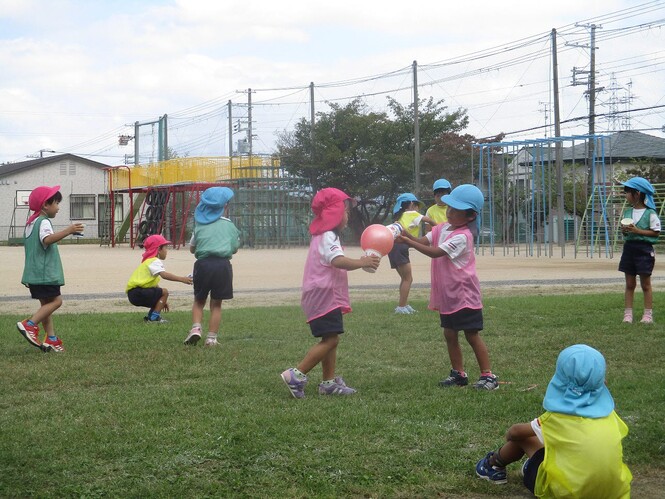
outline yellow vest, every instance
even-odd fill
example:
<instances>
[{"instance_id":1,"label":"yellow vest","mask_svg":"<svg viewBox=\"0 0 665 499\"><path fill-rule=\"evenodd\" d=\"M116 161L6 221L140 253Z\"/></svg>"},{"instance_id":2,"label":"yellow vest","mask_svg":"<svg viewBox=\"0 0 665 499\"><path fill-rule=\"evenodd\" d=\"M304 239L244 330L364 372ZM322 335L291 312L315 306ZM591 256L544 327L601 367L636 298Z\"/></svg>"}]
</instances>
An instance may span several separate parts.
<instances>
[{"instance_id":1,"label":"yellow vest","mask_svg":"<svg viewBox=\"0 0 665 499\"><path fill-rule=\"evenodd\" d=\"M428 208L427 213L426 211L426 216L434 220L438 224L444 223L448 221L447 216L446 209L447 211L447 205L442 205L434 204Z\"/></svg>"},{"instance_id":2,"label":"yellow vest","mask_svg":"<svg viewBox=\"0 0 665 499\"><path fill-rule=\"evenodd\" d=\"M596 419L546 412L539 418L544 439L545 455L536 477L535 492L536 497L598 499L629 498L632 475L628 468L623 462L621 440L629 433L626 425L613 410L608 416Z\"/></svg>"},{"instance_id":3,"label":"yellow vest","mask_svg":"<svg viewBox=\"0 0 665 499\"><path fill-rule=\"evenodd\" d=\"M416 211L405 211L401 216L398 221L404 230L408 231L411 235L415 237L419 237L420 233L420 225L412 226L411 225L417 217L422 215Z\"/></svg>"},{"instance_id":4,"label":"yellow vest","mask_svg":"<svg viewBox=\"0 0 665 499\"><path fill-rule=\"evenodd\" d=\"M148 258L139 265L132 274L126 286L126 292L134 288L140 287L141 288L153 288L157 286L161 276L158 274L154 276L150 273L149 265L158 258L154 257L152 258Z\"/></svg>"}]
</instances>

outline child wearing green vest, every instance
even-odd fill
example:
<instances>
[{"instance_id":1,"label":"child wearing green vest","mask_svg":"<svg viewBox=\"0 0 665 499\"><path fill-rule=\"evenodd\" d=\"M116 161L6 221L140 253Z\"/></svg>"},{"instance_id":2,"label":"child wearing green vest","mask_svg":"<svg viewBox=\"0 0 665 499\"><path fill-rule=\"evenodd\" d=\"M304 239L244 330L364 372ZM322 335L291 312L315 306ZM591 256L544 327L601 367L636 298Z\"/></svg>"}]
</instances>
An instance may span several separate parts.
<instances>
[{"instance_id":1,"label":"child wearing green vest","mask_svg":"<svg viewBox=\"0 0 665 499\"><path fill-rule=\"evenodd\" d=\"M555 373L546 390L543 405L546 412L529 423L515 424L507 430L505 444L496 451L489 453L476 464L476 476L496 484L507 483L506 466L519 460L526 454L528 458L522 467L524 485L537 497L595 499L629 498L632 475L623 460L622 441L629 429L614 410L614 401L605 383L606 363L602 354L588 345L578 344L564 349L558 356Z\"/></svg>"},{"instance_id":2,"label":"child wearing green vest","mask_svg":"<svg viewBox=\"0 0 665 499\"><path fill-rule=\"evenodd\" d=\"M653 196L655 191L652 185L645 179L641 177L634 177L623 183L626 200L630 207L624 211L621 227L625 242L618 270L625 274L624 313L623 323L632 323L634 294L636 287L636 276L639 275L644 298L644 310L641 322L648 324L653 323L653 298L651 278L655 262L655 252L653 246L658 240L661 228L661 223L656 213L656 207Z\"/></svg>"},{"instance_id":3,"label":"child wearing green vest","mask_svg":"<svg viewBox=\"0 0 665 499\"><path fill-rule=\"evenodd\" d=\"M62 304L60 288L65 284L62 264L56 243L68 235L84 232L84 225L79 223L73 224L55 233L50 219L54 218L59 210L59 205L63 198L58 186L39 186L32 191L29 197L29 207L33 212L27 221L24 233L25 264L21 282L30 289L31 297L40 301L40 307L31 317L17 323L17 328L29 343L45 352L64 352L62 341L55 334L52 315ZM43 344L39 339L39 323L43 325L46 335Z\"/></svg>"},{"instance_id":4,"label":"child wearing green vest","mask_svg":"<svg viewBox=\"0 0 665 499\"><path fill-rule=\"evenodd\" d=\"M228 212L228 204L234 195L233 190L227 187L211 187L204 191L194 213L195 224L190 243L190 251L196 258L193 275L194 281L194 302L192 308L192 327L184 341L185 345L195 345L201 338L204 309L210 296L210 314L207 337L204 345L210 347L218 346L217 337L221 322L222 300L233 299L233 275L231 259L240 246L240 233L232 221L225 216Z\"/></svg>"}]
</instances>

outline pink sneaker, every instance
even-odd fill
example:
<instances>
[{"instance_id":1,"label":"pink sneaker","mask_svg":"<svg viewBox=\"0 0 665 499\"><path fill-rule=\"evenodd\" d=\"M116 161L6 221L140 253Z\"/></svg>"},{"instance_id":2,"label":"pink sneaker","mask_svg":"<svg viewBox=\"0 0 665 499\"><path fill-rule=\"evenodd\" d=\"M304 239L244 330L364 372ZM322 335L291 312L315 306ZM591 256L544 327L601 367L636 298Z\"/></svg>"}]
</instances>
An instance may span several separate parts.
<instances>
[{"instance_id":1,"label":"pink sneaker","mask_svg":"<svg viewBox=\"0 0 665 499\"><path fill-rule=\"evenodd\" d=\"M648 315L644 314L640 322L644 324L652 324L654 323L652 315Z\"/></svg>"},{"instance_id":2,"label":"pink sneaker","mask_svg":"<svg viewBox=\"0 0 665 499\"><path fill-rule=\"evenodd\" d=\"M633 322L633 318L632 314L628 313L624 313L623 321L621 322L626 323L631 323Z\"/></svg>"},{"instance_id":3,"label":"pink sneaker","mask_svg":"<svg viewBox=\"0 0 665 499\"><path fill-rule=\"evenodd\" d=\"M201 328L199 327L196 327L192 328L184 341L184 344L194 346L201 338Z\"/></svg>"},{"instance_id":4,"label":"pink sneaker","mask_svg":"<svg viewBox=\"0 0 665 499\"><path fill-rule=\"evenodd\" d=\"M28 324L28 319L22 321L17 323L17 328L20 332L30 344L38 348L42 349L42 344L39 338L39 326L37 325L32 326Z\"/></svg>"},{"instance_id":5,"label":"pink sneaker","mask_svg":"<svg viewBox=\"0 0 665 499\"><path fill-rule=\"evenodd\" d=\"M57 337L53 341L47 336L43 343L43 347L44 351L48 352L52 351L57 352L64 352L64 347L61 340Z\"/></svg>"}]
</instances>

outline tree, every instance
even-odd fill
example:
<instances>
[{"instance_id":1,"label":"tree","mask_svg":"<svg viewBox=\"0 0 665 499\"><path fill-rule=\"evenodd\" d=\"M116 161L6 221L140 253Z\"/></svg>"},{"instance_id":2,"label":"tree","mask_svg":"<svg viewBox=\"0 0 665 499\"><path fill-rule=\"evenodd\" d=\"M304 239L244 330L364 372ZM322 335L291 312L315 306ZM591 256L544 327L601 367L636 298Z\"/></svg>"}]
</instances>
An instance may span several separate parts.
<instances>
[{"instance_id":1,"label":"tree","mask_svg":"<svg viewBox=\"0 0 665 499\"><path fill-rule=\"evenodd\" d=\"M286 131L279 135L277 143L282 165L290 173L307 179L315 190L330 186L340 188L358 200L358 205L352 213L349 225L357 236L370 223L383 223L391 214L394 201L398 194L413 189L413 165L414 143L412 106L403 106L390 98L388 106L392 114L370 111L362 100L357 99L346 105L331 104L329 113L318 113L314 129L306 119L299 120L293 131ZM466 126L467 120L465 112L461 110L451 114L446 112L442 102L430 99L420 104L421 142L428 149L436 137L447 130L459 130Z\"/></svg>"}]
</instances>

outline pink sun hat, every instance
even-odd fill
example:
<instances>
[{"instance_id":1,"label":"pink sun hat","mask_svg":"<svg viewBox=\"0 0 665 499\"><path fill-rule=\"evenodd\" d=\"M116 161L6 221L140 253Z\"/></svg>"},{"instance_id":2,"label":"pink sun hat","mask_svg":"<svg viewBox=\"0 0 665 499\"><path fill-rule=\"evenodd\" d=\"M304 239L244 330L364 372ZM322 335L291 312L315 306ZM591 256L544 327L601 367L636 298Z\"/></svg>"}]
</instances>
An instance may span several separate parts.
<instances>
[{"instance_id":1,"label":"pink sun hat","mask_svg":"<svg viewBox=\"0 0 665 499\"><path fill-rule=\"evenodd\" d=\"M166 240L161 234L156 234L150 236L145 239L143 244L145 250L142 256L142 262L149 258L155 257L159 252L160 247L166 244L170 244L172 241Z\"/></svg>"},{"instance_id":2,"label":"pink sun hat","mask_svg":"<svg viewBox=\"0 0 665 499\"><path fill-rule=\"evenodd\" d=\"M51 187L47 186L40 186L33 189L29 196L29 209L34 212L27 220L26 225L28 225L38 217L46 201L53 196L60 190L60 185Z\"/></svg>"},{"instance_id":3,"label":"pink sun hat","mask_svg":"<svg viewBox=\"0 0 665 499\"><path fill-rule=\"evenodd\" d=\"M309 230L312 235L318 235L328 231L332 230L340 224L343 218L345 210L345 201L352 199L347 194L340 190L335 188L324 188L317 192L312 200L311 208L315 216L310 225Z\"/></svg>"}]
</instances>

